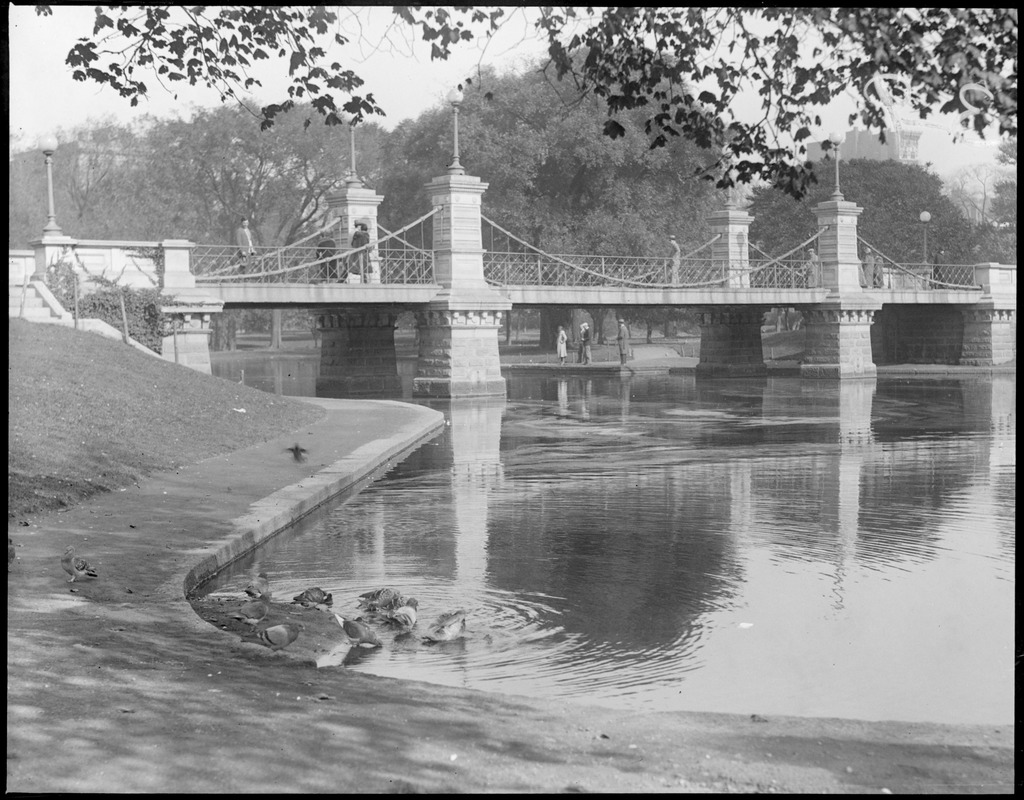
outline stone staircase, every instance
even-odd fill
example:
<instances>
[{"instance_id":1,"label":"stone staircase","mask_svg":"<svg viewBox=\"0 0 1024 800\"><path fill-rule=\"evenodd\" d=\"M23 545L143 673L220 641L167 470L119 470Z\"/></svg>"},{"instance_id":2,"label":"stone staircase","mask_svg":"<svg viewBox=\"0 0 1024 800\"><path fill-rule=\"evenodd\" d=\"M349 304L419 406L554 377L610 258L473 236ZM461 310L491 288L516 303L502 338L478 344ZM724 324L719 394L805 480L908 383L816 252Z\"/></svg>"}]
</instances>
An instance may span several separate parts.
<instances>
[{"instance_id":1,"label":"stone staircase","mask_svg":"<svg viewBox=\"0 0 1024 800\"><path fill-rule=\"evenodd\" d=\"M74 327L75 323L73 315L66 310L40 281L31 281L26 286L9 285L9 318L22 318L28 321ZM99 334L106 337L123 341L124 337L120 331L100 319L84 318L78 320L77 327L81 330ZM132 348L161 359L161 356L130 337L127 342Z\"/></svg>"},{"instance_id":2,"label":"stone staircase","mask_svg":"<svg viewBox=\"0 0 1024 800\"><path fill-rule=\"evenodd\" d=\"M37 287L33 281L24 286L9 285L9 318L22 317L29 321L36 322L45 322L57 324L68 324L64 320L65 316L71 322L70 315L58 306L59 311L54 309Z\"/></svg>"}]
</instances>

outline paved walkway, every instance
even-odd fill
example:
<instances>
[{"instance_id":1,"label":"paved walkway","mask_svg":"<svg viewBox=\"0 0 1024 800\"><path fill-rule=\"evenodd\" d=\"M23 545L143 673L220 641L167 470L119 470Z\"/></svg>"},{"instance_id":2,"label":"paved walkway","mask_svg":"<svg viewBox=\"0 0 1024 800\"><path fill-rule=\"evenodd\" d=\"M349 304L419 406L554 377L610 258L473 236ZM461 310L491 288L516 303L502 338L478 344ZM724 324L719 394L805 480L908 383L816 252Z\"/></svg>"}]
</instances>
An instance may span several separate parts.
<instances>
[{"instance_id":1,"label":"paved walkway","mask_svg":"<svg viewBox=\"0 0 1024 800\"><path fill-rule=\"evenodd\" d=\"M310 400L328 409L324 421L267 443L149 478L136 487L106 495L12 531L19 555L8 575L8 792L74 792L701 791L715 790L980 792L1013 791L1013 729L775 718L764 722L737 716L701 714L633 714L393 680L314 667L313 655L338 643L337 625L310 626L288 650L274 653L200 620L183 596L191 583L345 488L356 487L443 425L440 413L416 406L378 401ZM97 579L67 584L58 560L66 544L75 544L101 573ZM308 463L298 465L283 449L298 441L310 451Z\"/></svg>"}]
</instances>

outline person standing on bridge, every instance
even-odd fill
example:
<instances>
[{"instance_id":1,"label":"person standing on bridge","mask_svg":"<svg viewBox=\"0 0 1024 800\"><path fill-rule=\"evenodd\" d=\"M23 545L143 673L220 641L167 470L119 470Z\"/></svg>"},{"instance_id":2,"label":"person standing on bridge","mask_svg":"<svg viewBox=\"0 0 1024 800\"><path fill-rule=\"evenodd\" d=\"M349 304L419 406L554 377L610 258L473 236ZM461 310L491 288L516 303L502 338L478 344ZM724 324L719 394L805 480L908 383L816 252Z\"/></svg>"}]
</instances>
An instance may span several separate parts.
<instances>
[{"instance_id":1,"label":"person standing on bridge","mask_svg":"<svg viewBox=\"0 0 1024 800\"><path fill-rule=\"evenodd\" d=\"M354 251L369 244L370 240L368 232L368 226L362 222L356 223L356 228L351 241L351 245ZM366 267L368 260L368 254L366 249L354 255L353 270L360 275L360 282L367 282Z\"/></svg>"},{"instance_id":2,"label":"person standing on bridge","mask_svg":"<svg viewBox=\"0 0 1024 800\"><path fill-rule=\"evenodd\" d=\"M620 360L620 365L625 365L629 351L628 334L628 330L624 319L620 317L618 320L617 342Z\"/></svg>"},{"instance_id":3,"label":"person standing on bridge","mask_svg":"<svg viewBox=\"0 0 1024 800\"><path fill-rule=\"evenodd\" d=\"M568 336L563 326L559 325L556 340L556 351L560 360L560 364L565 364L567 353L567 348Z\"/></svg>"},{"instance_id":4,"label":"person standing on bridge","mask_svg":"<svg viewBox=\"0 0 1024 800\"><path fill-rule=\"evenodd\" d=\"M236 245L238 249L237 257L239 261L239 273L244 274L247 272L250 258L255 255L254 243L248 219L242 217L239 228L236 231Z\"/></svg>"},{"instance_id":5,"label":"person standing on bridge","mask_svg":"<svg viewBox=\"0 0 1024 800\"><path fill-rule=\"evenodd\" d=\"M678 285L680 281L681 253L681 249L676 239L676 235L670 235L669 239L671 250L671 285Z\"/></svg>"},{"instance_id":6,"label":"person standing on bridge","mask_svg":"<svg viewBox=\"0 0 1024 800\"><path fill-rule=\"evenodd\" d=\"M820 285L820 265L817 253L813 247L808 247L805 253L804 274L801 288L813 288Z\"/></svg>"}]
</instances>

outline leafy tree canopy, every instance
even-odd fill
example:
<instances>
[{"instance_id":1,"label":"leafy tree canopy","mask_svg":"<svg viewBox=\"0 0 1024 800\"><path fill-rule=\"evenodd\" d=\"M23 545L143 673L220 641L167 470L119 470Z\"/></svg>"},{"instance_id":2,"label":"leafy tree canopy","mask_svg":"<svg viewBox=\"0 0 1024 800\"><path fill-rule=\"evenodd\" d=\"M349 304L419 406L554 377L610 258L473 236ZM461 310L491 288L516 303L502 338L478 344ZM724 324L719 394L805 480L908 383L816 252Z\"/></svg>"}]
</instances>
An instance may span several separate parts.
<instances>
[{"instance_id":1,"label":"leafy tree canopy","mask_svg":"<svg viewBox=\"0 0 1024 800\"><path fill-rule=\"evenodd\" d=\"M982 254L974 253L975 237L968 222L953 203L944 193L942 179L919 166L890 160L851 159L840 163L840 186L846 200L855 202L865 210L858 219L858 235L882 253L900 263L921 263L923 256L923 234L920 213L925 210L932 214L928 232L929 254L945 250L948 263L968 263L985 260ZM772 255L781 255L813 235L818 228L813 206L828 199L833 190L832 186L820 184L812 188L800 201L772 188L763 187L753 190L749 212L754 218L749 234L750 240ZM826 175L833 162L818 165L819 171Z\"/></svg>"},{"instance_id":2,"label":"leafy tree canopy","mask_svg":"<svg viewBox=\"0 0 1024 800\"><path fill-rule=\"evenodd\" d=\"M627 133L621 113L640 109L651 147L659 148L680 135L717 152L714 169L703 174L723 188L760 178L798 197L807 189L814 176L804 161L805 143L820 120L815 111L852 87L862 91L878 73L907 81L891 85L894 96L910 102L923 118L934 112L956 113L979 133L996 120L1001 134L1016 134L1017 14L1015 9L814 8L542 7L536 27L548 43L548 73L570 84L578 96L594 93L606 102L605 134L614 139ZM92 35L80 38L66 57L76 79L109 85L134 104L150 90L143 77L167 86L181 81L215 87L224 98L238 98L260 84L249 72L255 62L272 58L287 59L288 97L260 109L261 126L270 127L276 116L304 99L329 124L382 112L371 93L359 94L364 79L328 54L348 41L336 28L337 15L321 7L226 7L98 6ZM431 46L432 58L445 59L457 44L495 33L509 9L502 7L411 7L395 7L396 18L416 29ZM879 103L862 102L856 115L871 129L885 130L884 111ZM759 120L737 119L736 108L753 103L761 109ZM972 85L985 87L965 101L960 95ZM49 6L37 6L37 13L49 14Z\"/></svg>"},{"instance_id":3,"label":"leafy tree canopy","mask_svg":"<svg viewBox=\"0 0 1024 800\"><path fill-rule=\"evenodd\" d=\"M562 87L549 83L541 72L532 69L522 76L483 73L486 93L478 82L466 88L460 116L460 162L488 182L483 214L532 245L550 253L587 253L668 257L668 234L676 234L682 246L698 247L711 237L705 222L706 214L722 206L721 192L695 177L715 156L682 138L653 150L648 147L641 113L621 113L623 134L614 141L601 133L606 112L602 99L590 95L566 110ZM451 111L440 107L399 125L385 143L382 218L394 228L430 210L422 187L445 168L451 149ZM484 242L489 250L503 245Z\"/></svg>"}]
</instances>

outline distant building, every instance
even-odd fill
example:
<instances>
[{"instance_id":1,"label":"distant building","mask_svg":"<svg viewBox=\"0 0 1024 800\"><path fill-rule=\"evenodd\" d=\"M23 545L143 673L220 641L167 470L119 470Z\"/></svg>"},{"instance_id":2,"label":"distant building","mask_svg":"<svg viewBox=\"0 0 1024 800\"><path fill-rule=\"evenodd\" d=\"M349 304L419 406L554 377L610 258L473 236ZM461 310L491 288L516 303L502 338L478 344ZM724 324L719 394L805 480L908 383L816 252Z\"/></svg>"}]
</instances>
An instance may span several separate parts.
<instances>
[{"instance_id":1,"label":"distant building","mask_svg":"<svg viewBox=\"0 0 1024 800\"><path fill-rule=\"evenodd\" d=\"M895 160L910 163L918 163L918 145L922 131L903 127L903 131L886 130L886 143L881 143L876 132L857 130L847 132L840 146L840 155L843 161L856 158L875 160ZM821 143L810 143L808 147L808 160L819 161L825 156Z\"/></svg>"}]
</instances>

